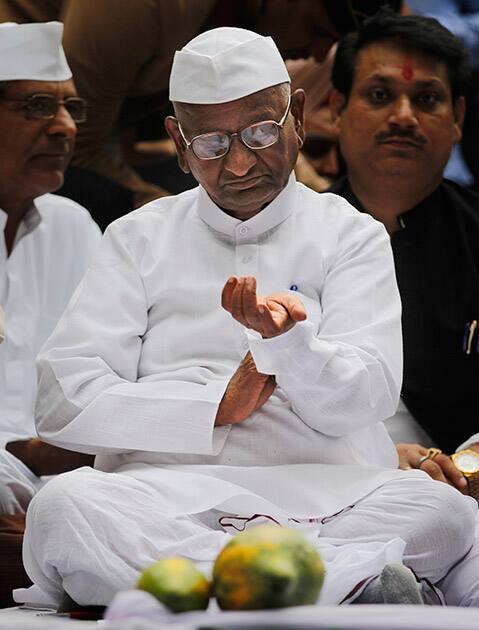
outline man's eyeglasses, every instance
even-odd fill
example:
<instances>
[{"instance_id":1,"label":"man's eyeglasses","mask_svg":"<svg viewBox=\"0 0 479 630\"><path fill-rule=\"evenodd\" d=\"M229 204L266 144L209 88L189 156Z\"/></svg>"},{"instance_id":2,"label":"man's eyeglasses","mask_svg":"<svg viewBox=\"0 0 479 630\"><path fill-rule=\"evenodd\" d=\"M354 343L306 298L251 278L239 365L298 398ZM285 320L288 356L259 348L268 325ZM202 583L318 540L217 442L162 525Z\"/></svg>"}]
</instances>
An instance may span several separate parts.
<instances>
[{"instance_id":1,"label":"man's eyeglasses","mask_svg":"<svg viewBox=\"0 0 479 630\"><path fill-rule=\"evenodd\" d=\"M226 155L230 148L233 137L237 136L245 146L253 150L257 150L264 149L271 146L277 142L279 138L280 131L283 127L291 107L291 95L290 95L285 113L279 122L268 120L259 122L249 126L240 131L233 133L219 131L207 133L196 136L190 141L186 139L180 124L178 121L178 128L187 149L191 148L194 154L198 159L205 160L211 160L220 158Z\"/></svg>"},{"instance_id":2,"label":"man's eyeglasses","mask_svg":"<svg viewBox=\"0 0 479 630\"><path fill-rule=\"evenodd\" d=\"M24 99L4 98L2 100L13 102L22 103L21 109L26 115L27 119L36 119L47 120L55 118L58 112L59 107L63 105L75 123L82 123L86 121L87 116L88 104L83 98L77 97L70 97L64 100L58 100L55 96L48 94L34 94L29 97Z\"/></svg>"}]
</instances>

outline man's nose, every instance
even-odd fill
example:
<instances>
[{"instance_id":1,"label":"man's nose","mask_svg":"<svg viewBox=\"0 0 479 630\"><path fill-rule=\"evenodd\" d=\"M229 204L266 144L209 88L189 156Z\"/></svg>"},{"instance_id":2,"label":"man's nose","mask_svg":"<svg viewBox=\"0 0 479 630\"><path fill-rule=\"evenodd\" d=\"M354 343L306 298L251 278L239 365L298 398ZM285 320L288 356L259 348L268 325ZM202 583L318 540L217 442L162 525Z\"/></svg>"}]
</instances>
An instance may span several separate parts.
<instances>
[{"instance_id":1,"label":"man's nose","mask_svg":"<svg viewBox=\"0 0 479 630\"><path fill-rule=\"evenodd\" d=\"M224 168L237 177L242 177L246 175L256 163L257 159L255 152L247 147L238 136L234 136L231 141L230 149L225 157Z\"/></svg>"},{"instance_id":2,"label":"man's nose","mask_svg":"<svg viewBox=\"0 0 479 630\"><path fill-rule=\"evenodd\" d=\"M416 114L409 97L405 95L402 95L392 104L390 112L389 119L390 124L402 127L414 127L418 125Z\"/></svg>"},{"instance_id":3,"label":"man's nose","mask_svg":"<svg viewBox=\"0 0 479 630\"><path fill-rule=\"evenodd\" d=\"M77 126L65 106L60 104L57 112L54 118L49 121L47 132L51 135L59 134L69 139L75 138L77 131Z\"/></svg>"}]
</instances>

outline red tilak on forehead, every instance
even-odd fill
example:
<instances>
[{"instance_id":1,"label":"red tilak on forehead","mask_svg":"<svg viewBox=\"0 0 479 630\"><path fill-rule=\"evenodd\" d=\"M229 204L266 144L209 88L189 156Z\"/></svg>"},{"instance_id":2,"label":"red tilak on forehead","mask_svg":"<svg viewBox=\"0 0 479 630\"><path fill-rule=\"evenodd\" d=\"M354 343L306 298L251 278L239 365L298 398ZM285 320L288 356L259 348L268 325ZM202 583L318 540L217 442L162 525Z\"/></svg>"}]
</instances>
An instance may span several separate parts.
<instances>
[{"instance_id":1,"label":"red tilak on forehead","mask_svg":"<svg viewBox=\"0 0 479 630\"><path fill-rule=\"evenodd\" d=\"M406 60L403 65L402 68L402 75L404 79L408 81L412 80L414 75L414 71L411 62L408 60Z\"/></svg>"}]
</instances>

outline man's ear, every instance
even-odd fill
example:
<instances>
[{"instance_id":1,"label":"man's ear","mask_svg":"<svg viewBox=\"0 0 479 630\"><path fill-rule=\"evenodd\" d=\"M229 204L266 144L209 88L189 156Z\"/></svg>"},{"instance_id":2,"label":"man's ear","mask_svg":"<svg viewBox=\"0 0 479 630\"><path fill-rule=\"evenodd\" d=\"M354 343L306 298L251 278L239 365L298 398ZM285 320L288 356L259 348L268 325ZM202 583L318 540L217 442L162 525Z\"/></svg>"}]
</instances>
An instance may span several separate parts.
<instances>
[{"instance_id":1,"label":"man's ear","mask_svg":"<svg viewBox=\"0 0 479 630\"><path fill-rule=\"evenodd\" d=\"M329 98L329 102L331 113L332 120L336 128L339 129L339 126L342 112L346 105L346 99L344 95L336 89L334 87Z\"/></svg>"},{"instance_id":2,"label":"man's ear","mask_svg":"<svg viewBox=\"0 0 479 630\"><path fill-rule=\"evenodd\" d=\"M464 96L459 96L456 100L454 104L454 142L459 142L462 137L462 130L465 114L466 105Z\"/></svg>"},{"instance_id":3,"label":"man's ear","mask_svg":"<svg viewBox=\"0 0 479 630\"><path fill-rule=\"evenodd\" d=\"M172 116L167 116L164 123L167 132L169 136L174 142L177 154L177 159L180 169L185 173L189 173L190 171L189 165L185 155L186 151L186 146L178 128L178 120Z\"/></svg>"},{"instance_id":4,"label":"man's ear","mask_svg":"<svg viewBox=\"0 0 479 630\"><path fill-rule=\"evenodd\" d=\"M305 138L304 119L304 115L305 93L303 89L297 89L291 96L291 112L294 118L295 124L295 131L298 138L300 148L304 143Z\"/></svg>"}]
</instances>

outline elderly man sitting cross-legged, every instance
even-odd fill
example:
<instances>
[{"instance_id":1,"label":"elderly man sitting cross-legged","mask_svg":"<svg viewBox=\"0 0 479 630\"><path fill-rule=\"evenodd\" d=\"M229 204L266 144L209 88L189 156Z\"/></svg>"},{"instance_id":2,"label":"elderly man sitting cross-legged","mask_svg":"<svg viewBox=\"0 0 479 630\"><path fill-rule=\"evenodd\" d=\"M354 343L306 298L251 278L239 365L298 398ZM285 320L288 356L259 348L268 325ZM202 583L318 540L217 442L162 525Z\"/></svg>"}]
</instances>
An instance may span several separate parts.
<instances>
[{"instance_id":1,"label":"elderly man sitting cross-legged","mask_svg":"<svg viewBox=\"0 0 479 630\"><path fill-rule=\"evenodd\" d=\"M38 431L46 441L96 454L95 470L86 468L57 477L41 490L28 510L24 555L26 570L37 586L58 602L65 591L80 604L108 604L117 591L134 586L140 570L163 555L180 554L208 569L221 547L239 527L267 520L304 530L326 560L327 575L320 602L346 602L357 585L380 572L387 563L404 561L420 577L437 582L469 551L476 504L452 488L429 479L422 471L398 471L396 451L381 421L395 410L402 376L400 306L388 236L382 225L336 196L318 194L296 183L292 172L303 137L303 91L290 92L288 72L272 40L241 29L221 28L201 34L176 54L169 90L178 118L167 118L167 128L177 147L180 167L191 171L201 186L174 197L158 200L112 224L106 232L99 253L64 316L39 357Z\"/></svg>"}]
</instances>

